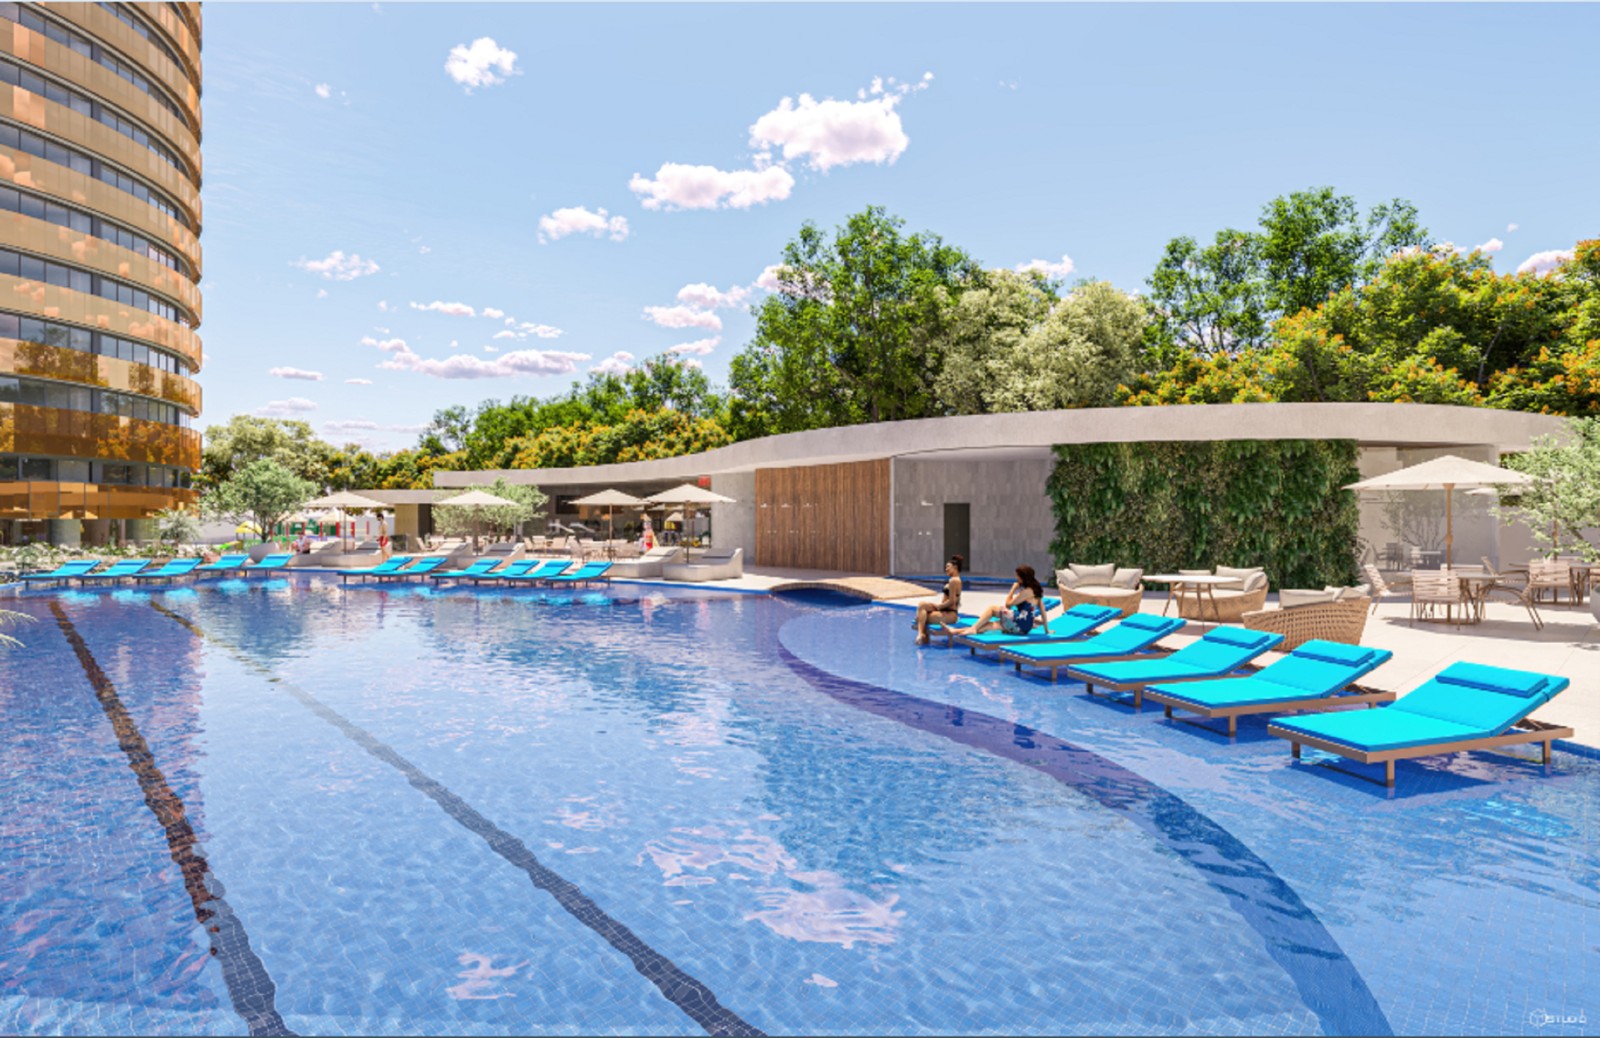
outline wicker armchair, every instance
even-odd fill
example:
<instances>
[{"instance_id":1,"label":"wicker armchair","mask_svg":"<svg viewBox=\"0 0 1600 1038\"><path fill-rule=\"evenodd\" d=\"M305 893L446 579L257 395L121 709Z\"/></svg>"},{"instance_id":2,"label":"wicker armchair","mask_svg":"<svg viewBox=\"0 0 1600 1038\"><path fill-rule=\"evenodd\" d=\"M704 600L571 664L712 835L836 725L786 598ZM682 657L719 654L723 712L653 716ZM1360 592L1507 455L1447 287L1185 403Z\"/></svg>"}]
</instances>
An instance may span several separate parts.
<instances>
[{"instance_id":1,"label":"wicker armchair","mask_svg":"<svg viewBox=\"0 0 1600 1038\"><path fill-rule=\"evenodd\" d=\"M1263 609L1245 613L1240 620L1246 629L1284 634L1284 640L1278 651L1287 652L1314 638L1359 646L1368 614L1369 598L1351 597L1346 599L1287 609Z\"/></svg>"},{"instance_id":2,"label":"wicker armchair","mask_svg":"<svg viewBox=\"0 0 1600 1038\"><path fill-rule=\"evenodd\" d=\"M1185 594L1177 596L1178 614L1182 618L1209 622L1238 623L1245 614L1262 610L1266 602L1268 588L1264 585L1249 592L1225 589L1214 590L1210 595Z\"/></svg>"},{"instance_id":3,"label":"wicker armchair","mask_svg":"<svg viewBox=\"0 0 1600 1038\"><path fill-rule=\"evenodd\" d=\"M1124 617L1130 616L1141 609L1145 587L1141 584L1131 589L1100 587L1079 588L1063 587L1057 589L1064 610L1082 604L1090 604L1119 609Z\"/></svg>"}]
</instances>

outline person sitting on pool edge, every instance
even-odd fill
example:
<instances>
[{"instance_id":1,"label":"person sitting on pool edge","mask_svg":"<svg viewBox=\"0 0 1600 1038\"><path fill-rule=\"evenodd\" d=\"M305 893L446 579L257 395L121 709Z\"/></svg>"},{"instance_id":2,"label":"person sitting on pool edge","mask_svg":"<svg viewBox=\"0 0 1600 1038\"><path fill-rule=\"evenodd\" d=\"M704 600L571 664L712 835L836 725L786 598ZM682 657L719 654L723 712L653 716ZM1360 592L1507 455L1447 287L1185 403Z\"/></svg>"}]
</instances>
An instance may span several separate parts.
<instances>
[{"instance_id":1,"label":"person sitting on pool edge","mask_svg":"<svg viewBox=\"0 0 1600 1038\"><path fill-rule=\"evenodd\" d=\"M1003 605L990 606L972 626L951 632L960 637L997 629L1008 635L1028 635L1037 621L1041 623L1044 633L1048 635L1048 621L1043 601L1043 588L1037 578L1034 568L1028 565L1019 565L1015 571L1017 581L1013 585Z\"/></svg>"},{"instance_id":2,"label":"person sitting on pool edge","mask_svg":"<svg viewBox=\"0 0 1600 1038\"><path fill-rule=\"evenodd\" d=\"M956 554L951 557L944 567L947 580L941 591L942 597L937 601L923 601L918 604L915 622L918 646L929 645L928 625L933 624L947 626L958 620L962 585L960 574L965 564L963 556Z\"/></svg>"}]
</instances>

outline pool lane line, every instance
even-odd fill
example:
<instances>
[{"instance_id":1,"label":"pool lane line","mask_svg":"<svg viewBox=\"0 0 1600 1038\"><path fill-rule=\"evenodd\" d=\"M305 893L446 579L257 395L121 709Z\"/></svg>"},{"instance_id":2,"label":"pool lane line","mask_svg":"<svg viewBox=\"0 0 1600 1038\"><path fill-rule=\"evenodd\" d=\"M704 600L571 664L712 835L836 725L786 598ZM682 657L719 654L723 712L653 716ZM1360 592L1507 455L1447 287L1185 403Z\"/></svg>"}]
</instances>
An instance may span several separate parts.
<instances>
[{"instance_id":1,"label":"pool lane line","mask_svg":"<svg viewBox=\"0 0 1600 1038\"><path fill-rule=\"evenodd\" d=\"M286 1027L275 1007L276 987L260 958L254 952L243 924L224 899L224 887L196 847L197 837L188 819L185 803L171 788L134 719L123 704L113 683L107 676L58 601L48 603L58 625L76 655L139 784L146 804L163 830L172 860L177 864L197 920L210 936L210 954L218 959L234 1010L247 1022L251 1036L291 1036L295 1033Z\"/></svg>"},{"instance_id":2,"label":"pool lane line","mask_svg":"<svg viewBox=\"0 0 1600 1038\"><path fill-rule=\"evenodd\" d=\"M1019 763L1045 774L1119 814L1196 870L1259 935L1268 954L1293 981L1303 1003L1317 1015L1324 1035L1392 1036L1392 1026L1360 973L1316 915L1287 882L1231 832L1170 791L1096 753L1058 737L985 714L830 674L777 646L786 664L818 691L839 702L965 746Z\"/></svg>"},{"instance_id":3,"label":"pool lane line","mask_svg":"<svg viewBox=\"0 0 1600 1038\"><path fill-rule=\"evenodd\" d=\"M373 756L399 771L412 786L431 800L456 822L485 841L491 850L527 875L535 887L550 894L562 909L629 959L635 970L711 1036L765 1036L763 1032L723 1006L708 987L649 946L628 927L605 912L578 887L543 864L521 840L502 829L381 740L299 687L280 677L239 648L207 632L196 623L152 600L151 606L203 639L218 644L249 668L261 674Z\"/></svg>"}]
</instances>

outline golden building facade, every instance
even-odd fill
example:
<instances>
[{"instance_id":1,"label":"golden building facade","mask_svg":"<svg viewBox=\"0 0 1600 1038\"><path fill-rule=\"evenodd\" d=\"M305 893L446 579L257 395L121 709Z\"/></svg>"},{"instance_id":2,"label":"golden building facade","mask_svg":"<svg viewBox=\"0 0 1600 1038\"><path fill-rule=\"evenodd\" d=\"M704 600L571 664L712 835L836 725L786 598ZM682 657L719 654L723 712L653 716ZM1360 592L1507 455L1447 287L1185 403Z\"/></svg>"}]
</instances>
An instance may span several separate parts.
<instances>
[{"instance_id":1,"label":"golden building facade","mask_svg":"<svg viewBox=\"0 0 1600 1038\"><path fill-rule=\"evenodd\" d=\"M0 544L32 540L96 543L148 535L147 519L160 509L192 503L191 479L200 462L201 436L191 425L200 412L201 224L201 15L199 3L0 3Z\"/></svg>"}]
</instances>

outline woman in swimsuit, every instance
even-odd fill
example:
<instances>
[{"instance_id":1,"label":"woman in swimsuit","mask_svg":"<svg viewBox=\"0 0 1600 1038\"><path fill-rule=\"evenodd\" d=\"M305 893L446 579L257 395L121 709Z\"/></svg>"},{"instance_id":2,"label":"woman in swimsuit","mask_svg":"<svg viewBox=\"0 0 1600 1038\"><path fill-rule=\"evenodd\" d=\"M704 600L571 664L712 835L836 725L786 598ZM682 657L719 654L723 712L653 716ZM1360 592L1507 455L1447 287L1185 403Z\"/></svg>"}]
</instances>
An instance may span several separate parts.
<instances>
[{"instance_id":1,"label":"woman in swimsuit","mask_svg":"<svg viewBox=\"0 0 1600 1038\"><path fill-rule=\"evenodd\" d=\"M952 556L945 566L947 580L942 589L942 598L936 602L925 601L918 604L915 622L918 646L925 646L929 644L928 628L930 624L944 626L952 625L958 618L962 585L960 575L965 563L964 557L958 554Z\"/></svg>"},{"instance_id":2,"label":"woman in swimsuit","mask_svg":"<svg viewBox=\"0 0 1600 1038\"><path fill-rule=\"evenodd\" d=\"M1032 566L1020 565L1015 570L1017 581L1009 592L1004 605L990 606L972 626L952 633L963 636L997 629L1008 635L1028 635L1036 623L1041 623L1044 633L1048 635L1048 624L1043 603L1043 590Z\"/></svg>"}]
</instances>

